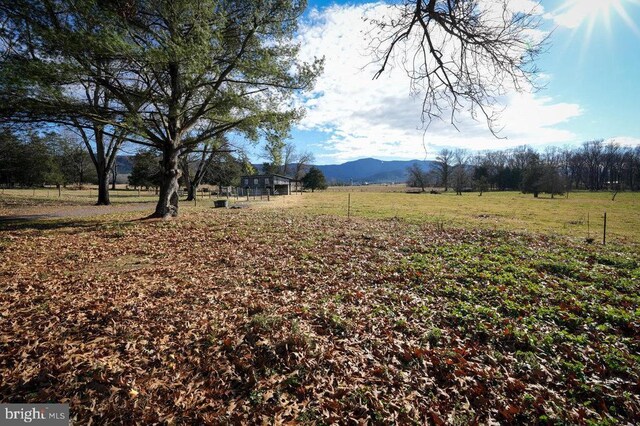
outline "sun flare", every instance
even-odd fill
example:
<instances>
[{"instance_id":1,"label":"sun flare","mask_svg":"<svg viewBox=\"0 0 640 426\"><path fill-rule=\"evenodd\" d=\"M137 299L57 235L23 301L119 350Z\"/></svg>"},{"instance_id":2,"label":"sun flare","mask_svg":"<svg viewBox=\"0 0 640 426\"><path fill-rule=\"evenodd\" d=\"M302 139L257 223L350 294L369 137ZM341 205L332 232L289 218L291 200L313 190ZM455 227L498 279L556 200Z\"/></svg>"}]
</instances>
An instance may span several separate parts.
<instances>
[{"instance_id":1,"label":"sun flare","mask_svg":"<svg viewBox=\"0 0 640 426\"><path fill-rule=\"evenodd\" d=\"M638 27L625 8L630 5L640 5L640 0L566 0L562 6L555 13L555 20L560 24L569 28L576 29L586 24L589 36L597 22L602 21L605 25L607 30L611 30L611 18L614 13L620 17L626 24L630 28L635 32L640 34Z\"/></svg>"}]
</instances>

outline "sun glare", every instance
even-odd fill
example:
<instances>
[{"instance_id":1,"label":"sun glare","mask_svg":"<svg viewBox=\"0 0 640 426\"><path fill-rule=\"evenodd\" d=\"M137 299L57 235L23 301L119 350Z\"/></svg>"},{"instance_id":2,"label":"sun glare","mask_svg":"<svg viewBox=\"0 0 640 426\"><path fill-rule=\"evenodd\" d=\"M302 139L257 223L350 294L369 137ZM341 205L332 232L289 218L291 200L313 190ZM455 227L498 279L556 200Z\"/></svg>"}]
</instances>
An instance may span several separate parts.
<instances>
[{"instance_id":1,"label":"sun glare","mask_svg":"<svg viewBox=\"0 0 640 426\"><path fill-rule=\"evenodd\" d=\"M607 29L611 31L611 18L614 13L620 17L636 34L640 35L640 31L627 11L625 7L631 5L640 5L640 0L566 0L564 4L554 13L556 22L569 28L576 29L584 25L587 27L587 38L589 38L597 22L603 22Z\"/></svg>"}]
</instances>

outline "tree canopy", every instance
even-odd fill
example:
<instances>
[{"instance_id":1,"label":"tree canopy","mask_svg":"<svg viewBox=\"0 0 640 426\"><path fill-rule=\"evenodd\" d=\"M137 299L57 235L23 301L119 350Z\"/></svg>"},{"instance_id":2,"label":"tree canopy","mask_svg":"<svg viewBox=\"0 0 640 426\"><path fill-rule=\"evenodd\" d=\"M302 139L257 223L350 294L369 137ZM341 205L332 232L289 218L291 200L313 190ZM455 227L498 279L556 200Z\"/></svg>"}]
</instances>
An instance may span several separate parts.
<instances>
[{"instance_id":1,"label":"tree canopy","mask_svg":"<svg viewBox=\"0 0 640 426\"><path fill-rule=\"evenodd\" d=\"M307 189L311 189L313 193L317 189L326 189L327 185L326 180L324 175L320 169L314 166L313 165L310 169L302 179L303 186Z\"/></svg>"},{"instance_id":2,"label":"tree canopy","mask_svg":"<svg viewBox=\"0 0 640 426\"><path fill-rule=\"evenodd\" d=\"M288 98L295 92L310 87L322 65L318 60L310 64L297 62L297 46L291 40L306 3L295 0L191 0L146 2L142 1L54 0L43 2L28 0L0 0L0 12L6 24L2 34L4 47L0 77L0 102L4 102L0 115L6 120L19 121L46 120L65 123L77 120L99 123L114 133L119 129L127 134L126 140L158 149L162 154L162 185L155 215L162 217L178 215L177 182L181 172L178 165L178 157L203 143L231 130L242 133L249 139L285 137L291 123L301 116L301 111L289 105ZM87 109L87 91L97 93L91 107Z\"/></svg>"}]
</instances>

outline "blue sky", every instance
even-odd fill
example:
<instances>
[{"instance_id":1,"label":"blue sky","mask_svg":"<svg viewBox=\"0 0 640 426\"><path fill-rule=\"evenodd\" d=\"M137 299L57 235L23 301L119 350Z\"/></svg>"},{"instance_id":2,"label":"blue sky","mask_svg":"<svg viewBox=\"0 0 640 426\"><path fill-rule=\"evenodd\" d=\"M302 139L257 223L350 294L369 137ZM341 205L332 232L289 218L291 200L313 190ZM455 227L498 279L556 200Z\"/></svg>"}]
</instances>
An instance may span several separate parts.
<instances>
[{"instance_id":1,"label":"blue sky","mask_svg":"<svg viewBox=\"0 0 640 426\"><path fill-rule=\"evenodd\" d=\"M640 83L637 79L640 75L640 31L626 23L623 17L614 10L610 13L610 24L607 25L606 15L598 14L593 21L591 32L588 18L575 28L558 25L551 36L551 45L547 53L541 56L538 62L541 69L551 75L546 92L563 101L580 104L584 113L567 123L566 127L574 132L584 140L595 138L608 138L624 135L640 139ZM632 22L640 22L640 2L620 1ZM556 1L543 2L544 7L553 11L564 2ZM598 0L582 0L586 3Z\"/></svg>"},{"instance_id":2,"label":"blue sky","mask_svg":"<svg viewBox=\"0 0 640 426\"><path fill-rule=\"evenodd\" d=\"M300 151L312 151L318 164L338 163L359 158L401 159L432 158L442 147L460 147L476 150L504 148L525 144L540 148L549 145L576 145L591 139L615 139L618 143L640 145L640 31L635 23L640 23L640 0L549 0L540 2L544 31L551 31L548 49L536 60L546 88L533 94L511 94L504 99L502 139L493 138L485 123L461 116L458 131L446 122L432 124L426 133L420 120L420 100L409 95L409 80L397 69L374 81L370 79L375 69L365 65L368 61L364 16L377 17L386 10L382 3L311 1L300 29L301 57L308 60L315 56L325 56L327 64L314 92L298 99L298 104L308 109L306 117L292 132L292 140ZM533 0L511 0L518 6L525 8L534 4Z\"/></svg>"}]
</instances>

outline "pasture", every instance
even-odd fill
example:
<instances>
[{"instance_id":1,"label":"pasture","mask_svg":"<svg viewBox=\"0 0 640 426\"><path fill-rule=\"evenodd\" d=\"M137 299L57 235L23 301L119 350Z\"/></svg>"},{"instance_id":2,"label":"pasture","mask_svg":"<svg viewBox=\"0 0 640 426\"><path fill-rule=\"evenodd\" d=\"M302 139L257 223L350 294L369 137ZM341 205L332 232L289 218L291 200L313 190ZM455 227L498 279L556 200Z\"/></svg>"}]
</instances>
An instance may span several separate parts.
<instances>
[{"instance_id":1,"label":"pasture","mask_svg":"<svg viewBox=\"0 0 640 426\"><path fill-rule=\"evenodd\" d=\"M429 223L440 224L444 227L529 232L547 235L561 235L584 240L588 235L602 242L603 216L607 211L607 239L612 241L640 243L640 193L621 192L612 202L612 194L607 192L572 192L567 196L557 196L553 199L544 193L538 198L518 192L485 192L481 197L476 193L466 193L457 197L453 191L438 194L422 193L406 193L406 186L390 186L336 187L313 194L296 195L287 200L287 205L295 212L348 216L348 198L351 193L351 216L375 219L395 218L414 223Z\"/></svg>"},{"instance_id":2,"label":"pasture","mask_svg":"<svg viewBox=\"0 0 640 426\"><path fill-rule=\"evenodd\" d=\"M633 423L640 415L640 341L640 253L638 249L638 194L620 194L613 203L607 194L570 194L569 199L535 199L514 193L463 196L352 191L352 217L347 218L347 193L337 190L248 202L251 209L229 210L183 204L180 217L172 221L138 220L151 211L127 211L98 216L0 222L0 401L68 402L77 423L236 424L240 423L359 424L600 424ZM585 243L586 224L563 226L588 211L595 215L605 207L611 214L611 237L607 245ZM4 211L18 211L14 195L0 197ZM39 203L25 196L19 204Z\"/></svg>"}]
</instances>

